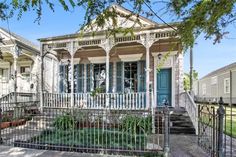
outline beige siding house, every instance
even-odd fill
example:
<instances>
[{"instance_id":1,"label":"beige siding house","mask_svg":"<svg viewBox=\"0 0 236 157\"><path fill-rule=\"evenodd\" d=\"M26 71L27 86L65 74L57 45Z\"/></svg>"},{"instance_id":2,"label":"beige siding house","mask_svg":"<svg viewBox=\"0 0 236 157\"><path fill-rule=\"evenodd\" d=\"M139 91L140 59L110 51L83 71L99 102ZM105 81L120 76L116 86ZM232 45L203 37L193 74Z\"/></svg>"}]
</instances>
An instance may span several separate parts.
<instances>
[{"instance_id":1,"label":"beige siding house","mask_svg":"<svg viewBox=\"0 0 236 157\"><path fill-rule=\"evenodd\" d=\"M94 30L85 30L82 37L80 32L64 35L39 39L41 46L42 53L48 52L56 58L50 65L51 69L47 69L49 74L45 78L52 88L49 92L54 93L63 94L70 99L70 104L73 105L89 104L88 100L92 93L98 93L100 98L104 96L104 99L109 99L110 104L117 105L122 105L125 101L135 106L142 105L147 108L153 105L158 106L162 106L164 101L168 102L171 107L179 106L180 99L180 95L183 91L183 56L180 42L177 33L167 25L159 24L141 16L131 16L130 19L125 19L121 16L117 16L118 26L122 28L126 28L134 25L134 35L128 34L119 34L115 37L111 36L107 37L105 33L110 26L109 21L104 28L98 28L95 24L96 32L94 36ZM120 15L128 15L131 11L116 5L112 6ZM140 23L134 23L134 18L139 18ZM172 27L176 27L176 24L172 24ZM157 70L160 65L160 70Z\"/></svg>"},{"instance_id":2,"label":"beige siding house","mask_svg":"<svg viewBox=\"0 0 236 157\"><path fill-rule=\"evenodd\" d=\"M232 91L233 103L236 104L236 63L233 63L228 65L214 71L205 76L201 79L195 82L194 83L194 92L197 97L207 100L214 101L216 101L220 98L218 97L223 97L225 102L228 103L229 103L230 93L230 87L232 87ZM232 71L232 82L230 82L230 71Z\"/></svg>"}]
</instances>

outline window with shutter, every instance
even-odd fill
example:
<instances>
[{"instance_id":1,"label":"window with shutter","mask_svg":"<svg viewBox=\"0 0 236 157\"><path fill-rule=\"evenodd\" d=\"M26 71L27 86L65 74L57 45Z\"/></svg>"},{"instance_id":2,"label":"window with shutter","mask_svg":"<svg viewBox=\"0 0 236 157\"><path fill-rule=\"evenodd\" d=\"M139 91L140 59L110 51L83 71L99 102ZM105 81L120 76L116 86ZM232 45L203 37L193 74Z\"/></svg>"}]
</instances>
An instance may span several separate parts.
<instances>
[{"instance_id":1,"label":"window with shutter","mask_svg":"<svg viewBox=\"0 0 236 157\"><path fill-rule=\"evenodd\" d=\"M76 67L76 74L75 72L76 76L76 87L75 85L76 89L77 94L78 93L82 93L84 90L84 64L77 64Z\"/></svg>"},{"instance_id":2,"label":"window with shutter","mask_svg":"<svg viewBox=\"0 0 236 157\"><path fill-rule=\"evenodd\" d=\"M60 65L59 68L60 81L59 82L59 92L61 93L65 93L65 65Z\"/></svg>"},{"instance_id":3,"label":"window with shutter","mask_svg":"<svg viewBox=\"0 0 236 157\"><path fill-rule=\"evenodd\" d=\"M9 77L8 79L9 72L8 74L9 69L5 69L1 68L0 71L0 80L3 81L8 81Z\"/></svg>"},{"instance_id":4,"label":"window with shutter","mask_svg":"<svg viewBox=\"0 0 236 157\"><path fill-rule=\"evenodd\" d=\"M137 62L125 62L124 65L124 92L128 93L133 92L137 92L138 90L138 80L137 76L138 72L137 73L138 68L137 66Z\"/></svg>"}]
</instances>

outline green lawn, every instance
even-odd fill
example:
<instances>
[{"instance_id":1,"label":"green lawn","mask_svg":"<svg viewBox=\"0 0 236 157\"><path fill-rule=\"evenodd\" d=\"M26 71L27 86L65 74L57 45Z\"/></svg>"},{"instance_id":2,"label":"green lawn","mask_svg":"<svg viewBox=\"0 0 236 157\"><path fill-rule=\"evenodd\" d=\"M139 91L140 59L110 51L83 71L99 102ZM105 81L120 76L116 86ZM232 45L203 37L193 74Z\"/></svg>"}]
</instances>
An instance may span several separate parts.
<instances>
[{"instance_id":1,"label":"green lawn","mask_svg":"<svg viewBox=\"0 0 236 157\"><path fill-rule=\"evenodd\" d=\"M232 137L236 138L236 109L234 106L232 109L232 113L231 112L231 107L227 106L225 107L226 115L226 119L224 119L225 123L224 131L226 134L231 136L231 133L232 135ZM212 123L209 123L209 116L208 118L207 113L203 118L202 116L202 121L207 124L212 125ZM217 105L208 105L210 108L210 106L215 108L215 112L217 113L217 110L219 106ZM231 126L232 127L232 134L231 132ZM231 115L232 115L232 119L231 120Z\"/></svg>"}]
</instances>

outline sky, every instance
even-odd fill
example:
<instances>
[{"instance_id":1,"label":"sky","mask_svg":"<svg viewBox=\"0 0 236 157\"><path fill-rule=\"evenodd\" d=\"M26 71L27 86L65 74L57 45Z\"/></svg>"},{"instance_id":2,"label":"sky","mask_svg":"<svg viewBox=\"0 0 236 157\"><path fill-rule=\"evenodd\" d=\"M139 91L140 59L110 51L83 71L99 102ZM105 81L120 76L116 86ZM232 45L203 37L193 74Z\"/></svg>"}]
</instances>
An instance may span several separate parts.
<instances>
[{"instance_id":1,"label":"sky","mask_svg":"<svg viewBox=\"0 0 236 157\"><path fill-rule=\"evenodd\" d=\"M10 31L22 36L27 39L39 45L38 38L48 37L74 33L79 29L81 24L83 24L83 20L85 12L82 8L76 8L66 13L58 3L55 7L55 12L52 12L48 7L44 6L43 11L42 17L39 24L36 22L34 22L37 16L35 12L31 11L24 13L22 17L18 20L16 16L15 16L7 21L0 21L0 26L10 30ZM232 25L227 29L231 33L227 36L231 39L224 39L218 44L214 45L212 40L205 40L203 34L196 40L196 44L193 49L194 63L194 68L199 74L199 79L212 71L229 64L236 62L236 26ZM187 74L189 71L189 52L186 52L184 56L184 70ZM173 14L169 13L162 14L161 12L158 12L161 17L167 22L173 22ZM153 20L157 22L157 23L161 23L159 19L153 17L152 21ZM125 7L130 8L130 4L126 4Z\"/></svg>"}]
</instances>

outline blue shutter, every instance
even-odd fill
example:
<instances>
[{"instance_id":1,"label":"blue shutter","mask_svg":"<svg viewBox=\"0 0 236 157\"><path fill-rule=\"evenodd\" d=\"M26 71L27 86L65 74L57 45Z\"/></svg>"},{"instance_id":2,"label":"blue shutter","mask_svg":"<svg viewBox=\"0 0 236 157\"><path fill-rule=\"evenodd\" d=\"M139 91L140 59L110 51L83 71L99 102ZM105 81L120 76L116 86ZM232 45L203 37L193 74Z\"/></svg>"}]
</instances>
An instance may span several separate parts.
<instances>
[{"instance_id":1,"label":"blue shutter","mask_svg":"<svg viewBox=\"0 0 236 157\"><path fill-rule=\"evenodd\" d=\"M60 93L64 93L65 91L64 83L65 79L64 81L65 77L65 65L60 65L59 68L59 74L60 78L59 85L59 91Z\"/></svg>"},{"instance_id":2,"label":"blue shutter","mask_svg":"<svg viewBox=\"0 0 236 157\"><path fill-rule=\"evenodd\" d=\"M77 93L82 93L84 88L84 78L83 80L84 76L84 64L78 64L77 67L76 72L77 70Z\"/></svg>"},{"instance_id":3,"label":"blue shutter","mask_svg":"<svg viewBox=\"0 0 236 157\"><path fill-rule=\"evenodd\" d=\"M86 65L87 67L87 71L86 76L87 74L87 81L86 79L87 83L86 81L87 85L87 92L91 92L92 88L92 83L91 85L92 81L92 64L88 64Z\"/></svg>"},{"instance_id":4,"label":"blue shutter","mask_svg":"<svg viewBox=\"0 0 236 157\"><path fill-rule=\"evenodd\" d=\"M123 62L117 62L117 66L116 81L116 88L117 92L123 92L123 68L124 70L123 65L124 65Z\"/></svg>"},{"instance_id":5,"label":"blue shutter","mask_svg":"<svg viewBox=\"0 0 236 157\"><path fill-rule=\"evenodd\" d=\"M146 70L145 72L146 62L144 61L139 61L138 64L138 91L141 92L145 92L146 88Z\"/></svg>"},{"instance_id":6,"label":"blue shutter","mask_svg":"<svg viewBox=\"0 0 236 157\"><path fill-rule=\"evenodd\" d=\"M113 86L113 63L110 63L109 66L109 92L112 92Z\"/></svg>"}]
</instances>

